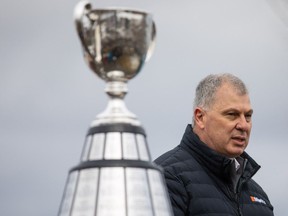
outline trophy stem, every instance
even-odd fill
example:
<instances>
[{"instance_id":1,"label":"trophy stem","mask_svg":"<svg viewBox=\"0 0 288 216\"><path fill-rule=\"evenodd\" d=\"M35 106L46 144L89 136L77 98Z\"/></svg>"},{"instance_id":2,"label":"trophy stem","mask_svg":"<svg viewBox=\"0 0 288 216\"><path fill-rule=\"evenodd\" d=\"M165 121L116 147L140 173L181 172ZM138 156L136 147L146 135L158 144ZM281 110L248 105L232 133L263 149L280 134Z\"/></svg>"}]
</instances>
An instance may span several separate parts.
<instances>
[{"instance_id":1,"label":"trophy stem","mask_svg":"<svg viewBox=\"0 0 288 216\"><path fill-rule=\"evenodd\" d=\"M106 94L107 93L110 98L108 104L106 108L103 112L96 116L96 119L92 122L91 126L96 126L105 124L126 123L137 126L140 126L141 124L136 115L129 111L126 106L124 100L123 100L128 91L127 84L126 82L122 81L110 81L109 83L108 81L105 90Z\"/></svg>"},{"instance_id":2,"label":"trophy stem","mask_svg":"<svg viewBox=\"0 0 288 216\"><path fill-rule=\"evenodd\" d=\"M119 98L123 99L127 93L128 91L127 82L123 81L108 81L106 85L105 91L109 96L111 98Z\"/></svg>"}]
</instances>

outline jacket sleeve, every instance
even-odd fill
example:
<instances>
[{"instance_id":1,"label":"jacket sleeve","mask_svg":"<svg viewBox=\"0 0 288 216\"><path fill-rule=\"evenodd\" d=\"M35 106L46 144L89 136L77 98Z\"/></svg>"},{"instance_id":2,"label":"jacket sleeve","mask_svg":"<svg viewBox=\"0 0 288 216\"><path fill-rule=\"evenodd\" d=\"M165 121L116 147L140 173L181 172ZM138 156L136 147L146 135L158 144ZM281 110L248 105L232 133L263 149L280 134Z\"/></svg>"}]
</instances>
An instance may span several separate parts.
<instances>
[{"instance_id":1,"label":"jacket sleeve","mask_svg":"<svg viewBox=\"0 0 288 216\"><path fill-rule=\"evenodd\" d=\"M170 171L165 170L164 172L164 176L166 181L168 192L170 199L173 211L175 216L185 216L188 208L188 197L187 192L183 183L178 177L169 172Z\"/></svg>"}]
</instances>

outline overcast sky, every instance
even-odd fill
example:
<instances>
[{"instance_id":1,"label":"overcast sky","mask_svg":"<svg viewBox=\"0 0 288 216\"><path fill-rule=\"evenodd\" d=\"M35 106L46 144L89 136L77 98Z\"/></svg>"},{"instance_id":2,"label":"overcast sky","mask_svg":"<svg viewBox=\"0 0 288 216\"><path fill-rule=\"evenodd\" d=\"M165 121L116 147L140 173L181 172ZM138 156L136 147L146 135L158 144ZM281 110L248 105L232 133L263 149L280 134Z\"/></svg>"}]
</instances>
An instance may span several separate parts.
<instances>
[{"instance_id":1,"label":"overcast sky","mask_svg":"<svg viewBox=\"0 0 288 216\"><path fill-rule=\"evenodd\" d=\"M194 90L198 82L206 75L212 73L230 72L242 78L248 85L254 110L252 135L247 151L262 167L255 178L268 194L275 209L275 216L287 216L288 174L287 170L288 96L288 18L284 0L208 0L93 0L93 7L119 6L145 10L152 13L157 27L157 44L154 54L138 76L128 83L129 92L125 100L128 108L138 116L146 131L151 153L154 159L161 154L179 144L186 125L191 122ZM0 0L0 156L0 214L4 216L49 216L57 214L69 169L78 164L86 133L91 122L106 106L107 98L104 92L104 83L90 71L84 62L80 45L73 23L73 11L77 0L41 0L19 1ZM280 8L275 4L279 2Z\"/></svg>"}]
</instances>

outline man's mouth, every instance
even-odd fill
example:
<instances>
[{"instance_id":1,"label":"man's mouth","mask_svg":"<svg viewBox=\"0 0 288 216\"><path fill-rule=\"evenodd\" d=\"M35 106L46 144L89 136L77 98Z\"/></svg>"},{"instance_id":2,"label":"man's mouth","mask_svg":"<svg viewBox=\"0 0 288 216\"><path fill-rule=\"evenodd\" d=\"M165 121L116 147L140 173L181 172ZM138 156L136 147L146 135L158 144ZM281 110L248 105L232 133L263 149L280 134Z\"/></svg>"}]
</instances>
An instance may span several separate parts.
<instances>
[{"instance_id":1,"label":"man's mouth","mask_svg":"<svg viewBox=\"0 0 288 216\"><path fill-rule=\"evenodd\" d=\"M235 141L237 141L237 143L242 144L240 143L245 143L246 141L246 137L244 136L235 136L231 138Z\"/></svg>"}]
</instances>

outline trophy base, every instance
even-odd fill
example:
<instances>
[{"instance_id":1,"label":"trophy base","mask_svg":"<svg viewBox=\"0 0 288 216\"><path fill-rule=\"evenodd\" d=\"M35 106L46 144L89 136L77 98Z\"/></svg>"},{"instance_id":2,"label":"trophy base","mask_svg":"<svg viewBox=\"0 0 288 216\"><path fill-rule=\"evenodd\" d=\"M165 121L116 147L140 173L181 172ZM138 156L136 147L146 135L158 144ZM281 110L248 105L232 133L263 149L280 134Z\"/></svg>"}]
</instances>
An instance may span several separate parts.
<instances>
[{"instance_id":1,"label":"trophy base","mask_svg":"<svg viewBox=\"0 0 288 216\"><path fill-rule=\"evenodd\" d=\"M91 127L87 133L81 157L81 162L70 170L59 211L58 216L78 216L83 215L88 216L107 215L112 216L143 215L147 216L158 215L173 216L162 172L162 168L152 163L144 129L140 126L133 126L121 123Z\"/></svg>"},{"instance_id":2,"label":"trophy base","mask_svg":"<svg viewBox=\"0 0 288 216\"><path fill-rule=\"evenodd\" d=\"M92 127L102 125L112 124L123 123L129 124L137 126L140 126L141 124L136 115L131 112L127 109L123 99L119 98L111 98L105 111L96 116L96 119L92 121L91 126Z\"/></svg>"}]
</instances>

